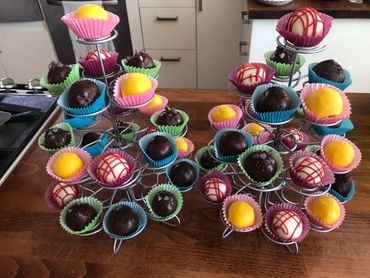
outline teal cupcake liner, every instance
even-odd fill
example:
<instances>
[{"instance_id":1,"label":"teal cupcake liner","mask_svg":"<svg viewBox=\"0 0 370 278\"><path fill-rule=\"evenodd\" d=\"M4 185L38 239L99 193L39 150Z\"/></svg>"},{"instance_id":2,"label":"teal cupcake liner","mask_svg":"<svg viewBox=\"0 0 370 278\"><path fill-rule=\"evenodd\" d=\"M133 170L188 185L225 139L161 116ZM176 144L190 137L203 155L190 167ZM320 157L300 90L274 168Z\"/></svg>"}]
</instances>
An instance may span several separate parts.
<instances>
[{"instance_id":1,"label":"teal cupcake liner","mask_svg":"<svg viewBox=\"0 0 370 278\"><path fill-rule=\"evenodd\" d=\"M135 202L126 201L122 201L120 202L112 205L105 214L103 221L103 229L111 238L121 240L126 240L134 237L140 233L145 227L147 223L147 216L145 210ZM109 217L113 210L122 206L129 206L138 217L139 221L137 229L133 232L129 234L125 235L120 235L114 234L111 230L110 232L109 221Z\"/></svg>"},{"instance_id":2,"label":"teal cupcake liner","mask_svg":"<svg viewBox=\"0 0 370 278\"><path fill-rule=\"evenodd\" d=\"M154 127L155 126L157 130L162 132L166 132L173 136L178 136L182 134L189 120L189 116L184 112L180 110L177 109L178 112L182 115L183 119L183 124L176 126L160 125L156 124L157 120L158 117L163 110L158 111L153 114L150 119L150 120Z\"/></svg>"},{"instance_id":3,"label":"teal cupcake liner","mask_svg":"<svg viewBox=\"0 0 370 278\"><path fill-rule=\"evenodd\" d=\"M343 82L341 83L332 81L321 77L316 74L313 69L318 63L312 63L308 65L308 73L309 83L322 83L331 85L343 91L349 86L353 83L352 82L350 74L347 70L343 70L345 75L345 78Z\"/></svg>"},{"instance_id":4,"label":"teal cupcake liner","mask_svg":"<svg viewBox=\"0 0 370 278\"><path fill-rule=\"evenodd\" d=\"M203 153L211 149L213 149L215 148L210 146L206 146L201 148L196 152L195 157L195 162L199 165L200 169L206 172L213 171L211 170L216 170L222 172L224 170L225 166L225 164L220 162L218 166L214 168L210 169L203 168L200 162L200 159Z\"/></svg>"},{"instance_id":5,"label":"teal cupcake liner","mask_svg":"<svg viewBox=\"0 0 370 278\"><path fill-rule=\"evenodd\" d=\"M66 147L74 147L76 146L76 142L73 131L72 126L67 123L60 123L55 125L54 125L50 128L60 128L70 133L71 137L70 143L68 145L61 147L63 148ZM41 149L49 153L49 154L53 154L62 148L50 149L45 147L45 130L40 136L38 139L38 144Z\"/></svg>"},{"instance_id":6,"label":"teal cupcake liner","mask_svg":"<svg viewBox=\"0 0 370 278\"><path fill-rule=\"evenodd\" d=\"M80 79L80 77L79 64L73 64L70 72L64 81L60 83L56 84L50 84L48 81L47 74L43 75L40 80L40 82L41 86L47 89L51 93L58 96L70 85L76 81Z\"/></svg>"},{"instance_id":7,"label":"teal cupcake liner","mask_svg":"<svg viewBox=\"0 0 370 278\"><path fill-rule=\"evenodd\" d=\"M342 136L346 133L354 129L354 126L352 122L349 118L345 118L340 124L339 127L329 126L324 126L312 125L313 130L318 134L322 136L325 136L329 134L333 134Z\"/></svg>"},{"instance_id":8,"label":"teal cupcake liner","mask_svg":"<svg viewBox=\"0 0 370 278\"><path fill-rule=\"evenodd\" d=\"M97 225L99 220L102 215L103 208L103 204L97 199L93 197L83 197L71 201L64 207L60 214L59 220L60 224L65 231L70 234L74 235L78 235L86 233L94 229ZM97 214L96 216L83 230L79 231L75 231L68 227L65 221L66 219L66 214L68 209L72 206L76 204L85 204L85 203L90 205L91 206L96 210Z\"/></svg>"},{"instance_id":9,"label":"teal cupcake liner","mask_svg":"<svg viewBox=\"0 0 370 278\"><path fill-rule=\"evenodd\" d=\"M130 122L130 127L132 130L132 132L124 133L126 131L121 132L121 138L125 140L127 142L132 142L135 138L136 135L140 129L140 126L137 124L132 122L131 124Z\"/></svg>"},{"instance_id":10,"label":"teal cupcake liner","mask_svg":"<svg viewBox=\"0 0 370 278\"><path fill-rule=\"evenodd\" d=\"M268 123L272 123L272 124L286 121L291 118L300 106L301 104L300 99L297 93L291 88L287 86L279 84L264 84L266 85L261 85L257 87L253 93L252 98L252 103L251 107L253 111L256 115L258 119L264 122ZM257 112L256 108L258 100L267 89L272 87L279 87L287 91L290 97L291 101L291 109L282 111L266 112Z\"/></svg>"},{"instance_id":11,"label":"teal cupcake liner","mask_svg":"<svg viewBox=\"0 0 370 278\"><path fill-rule=\"evenodd\" d=\"M272 67L276 70L276 76L290 76L293 66L292 64L288 64L276 62L270 59L271 56L274 51L269 51L264 54L264 59L265 57L266 64ZM305 62L305 57L299 54L298 55L299 62L296 64L294 74L302 67Z\"/></svg>"},{"instance_id":12,"label":"teal cupcake liner","mask_svg":"<svg viewBox=\"0 0 370 278\"><path fill-rule=\"evenodd\" d=\"M73 128L80 129L90 125L92 123L96 120L96 116L82 117L77 117L67 118L65 113L63 113L63 120L66 124L67 123L73 127Z\"/></svg>"},{"instance_id":13,"label":"teal cupcake liner","mask_svg":"<svg viewBox=\"0 0 370 278\"><path fill-rule=\"evenodd\" d=\"M136 67L134 67L126 65L127 59L123 59L122 61L121 59L121 63L125 72L128 73L140 73L144 74L153 78L155 78L158 76L160 68L161 68L161 64L159 61L155 60L154 61L155 67L153 68L148 69Z\"/></svg>"},{"instance_id":14,"label":"teal cupcake liner","mask_svg":"<svg viewBox=\"0 0 370 278\"><path fill-rule=\"evenodd\" d=\"M353 180L352 181L352 186L350 191L346 197L338 193L338 192L331 188L328 192L330 194L337 198L341 203L344 203L350 200L354 197L355 191L355 184ZM326 191L327 187L322 187L320 188L322 191Z\"/></svg>"},{"instance_id":15,"label":"teal cupcake liner","mask_svg":"<svg viewBox=\"0 0 370 278\"><path fill-rule=\"evenodd\" d=\"M177 160L167 168L166 169L166 173L167 177L171 184L175 185L179 190L180 192L184 192L188 191L193 188L198 181L200 176L200 169L199 165L195 162L189 159L180 159L178 160ZM182 162L186 162L192 165L195 171L195 178L193 182L188 186L179 186L174 183L171 178L171 176L170 174L174 166Z\"/></svg>"},{"instance_id":16,"label":"teal cupcake liner","mask_svg":"<svg viewBox=\"0 0 370 278\"><path fill-rule=\"evenodd\" d=\"M229 163L236 163L240 154L232 155L228 155L226 156L221 153L220 148L220 144L221 136L226 132L230 131L234 131L238 132L244 136L247 140L248 147L247 148L251 147L253 144L253 138L249 133L242 129L229 128L225 128L217 132L214 138L215 142L215 154L217 159L224 162Z\"/></svg>"},{"instance_id":17,"label":"teal cupcake liner","mask_svg":"<svg viewBox=\"0 0 370 278\"><path fill-rule=\"evenodd\" d=\"M101 140L96 141L94 144L86 146L81 148L83 149L89 153L92 157L94 157L100 154L104 149L108 142L108 137L109 136L105 135L101 138Z\"/></svg>"},{"instance_id":18,"label":"teal cupcake liner","mask_svg":"<svg viewBox=\"0 0 370 278\"><path fill-rule=\"evenodd\" d=\"M167 221L177 216L181 209L183 205L183 200L182 195L178 188L175 186L171 184L159 184L150 190L143 200L147 207L148 208L150 217L154 220L159 221ZM154 197L159 191L167 191L173 194L175 197L177 201L177 207L176 209L171 215L164 217L157 215L153 210L151 205Z\"/></svg>"}]
</instances>

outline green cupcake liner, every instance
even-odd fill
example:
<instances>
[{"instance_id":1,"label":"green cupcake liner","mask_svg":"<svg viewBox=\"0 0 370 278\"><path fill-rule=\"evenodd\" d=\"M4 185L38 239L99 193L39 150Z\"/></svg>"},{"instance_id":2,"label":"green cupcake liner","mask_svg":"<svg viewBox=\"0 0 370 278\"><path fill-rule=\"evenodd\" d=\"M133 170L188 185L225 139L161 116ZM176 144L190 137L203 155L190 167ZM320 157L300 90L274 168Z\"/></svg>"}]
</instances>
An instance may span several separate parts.
<instances>
[{"instance_id":1,"label":"green cupcake liner","mask_svg":"<svg viewBox=\"0 0 370 278\"><path fill-rule=\"evenodd\" d=\"M177 216L181 209L183 204L183 200L182 195L178 188L175 186L171 184L159 184L150 190L148 194L145 196L144 201L149 211L150 217L155 220L158 221L167 221ZM173 194L175 197L177 201L177 207L175 211L170 215L165 217L162 217L156 214L153 210L151 206L154 196L161 191L167 191Z\"/></svg>"},{"instance_id":2,"label":"green cupcake liner","mask_svg":"<svg viewBox=\"0 0 370 278\"><path fill-rule=\"evenodd\" d=\"M134 140L137 133L140 129L140 127L139 125L135 123L131 123L130 126L133 131L128 133L121 133L121 138L128 142L132 142Z\"/></svg>"},{"instance_id":3,"label":"green cupcake liner","mask_svg":"<svg viewBox=\"0 0 370 278\"><path fill-rule=\"evenodd\" d=\"M321 147L320 145L309 145L307 146L306 146L304 150L310 152L314 152L314 153L322 148Z\"/></svg>"},{"instance_id":4,"label":"green cupcake liner","mask_svg":"<svg viewBox=\"0 0 370 278\"><path fill-rule=\"evenodd\" d=\"M182 115L183 119L183 124L176 126L157 125L156 122L159 115L163 110L161 110L156 112L151 116L150 120L153 125L157 130L161 132L165 132L173 136L178 136L182 134L184 129L187 124L189 120L189 116L184 112L180 110L176 110Z\"/></svg>"},{"instance_id":5,"label":"green cupcake liner","mask_svg":"<svg viewBox=\"0 0 370 278\"><path fill-rule=\"evenodd\" d=\"M279 153L274 149L273 148L266 145L256 145L249 148L243 153L238 157L238 165L243 172L252 183L258 186L264 186L269 184L273 182L281 173L283 169L283 161ZM257 181L250 177L248 173L245 170L243 166L245 162L245 160L253 153L257 151L266 151L270 152L277 163L277 169L274 175L270 180L265 182L261 182Z\"/></svg>"},{"instance_id":6,"label":"green cupcake liner","mask_svg":"<svg viewBox=\"0 0 370 278\"><path fill-rule=\"evenodd\" d=\"M303 108L298 108L296 112L296 116L300 118L304 118L304 113Z\"/></svg>"},{"instance_id":7,"label":"green cupcake liner","mask_svg":"<svg viewBox=\"0 0 370 278\"><path fill-rule=\"evenodd\" d=\"M276 76L290 76L292 69L293 66L289 64L286 64L273 61L270 59L271 55L271 54L275 51L265 52L264 57L267 65L268 65L272 67L276 70ZM298 65L297 63L295 69L294 73L295 73L302 67L305 62L305 58L301 55L298 54L299 61Z\"/></svg>"},{"instance_id":8,"label":"green cupcake liner","mask_svg":"<svg viewBox=\"0 0 370 278\"><path fill-rule=\"evenodd\" d=\"M79 64L74 64L69 74L63 82L56 84L50 84L48 83L47 74L43 75L40 80L40 82L41 86L47 88L49 92L53 94L58 96L71 84L80 79L80 77Z\"/></svg>"},{"instance_id":9,"label":"green cupcake liner","mask_svg":"<svg viewBox=\"0 0 370 278\"><path fill-rule=\"evenodd\" d=\"M127 60L125 59L124 59L120 61L126 73L140 73L144 74L153 78L156 78L158 75L159 71L161 67L161 63L158 61L154 60L155 67L149 69L134 67L126 65Z\"/></svg>"},{"instance_id":10,"label":"green cupcake liner","mask_svg":"<svg viewBox=\"0 0 370 278\"><path fill-rule=\"evenodd\" d=\"M206 172L210 171L215 170L222 172L223 169L224 171L225 165L226 164L220 163L217 167L210 169L203 168L200 162L201 155L211 147L206 146L201 148L196 152L196 153L194 158L196 162L202 170Z\"/></svg>"},{"instance_id":11,"label":"green cupcake liner","mask_svg":"<svg viewBox=\"0 0 370 278\"><path fill-rule=\"evenodd\" d=\"M82 197L84 198L79 198L72 201L67 204L63 209L60 214L59 220L60 224L64 230L70 234L74 235L78 235L86 233L94 229L102 215L103 208L103 204L100 201L93 197ZM71 229L67 226L65 222L67 210L72 206L75 204L85 204L85 203L90 205L91 206L97 211L97 215L83 230L79 231L75 231Z\"/></svg>"},{"instance_id":12,"label":"green cupcake liner","mask_svg":"<svg viewBox=\"0 0 370 278\"><path fill-rule=\"evenodd\" d=\"M50 128L60 128L69 132L71 136L71 140L69 144L68 145L63 147L74 147L76 146L76 142L73 131L72 126L67 123L61 123L54 125ZM50 154L54 154L62 148L52 149L46 148L44 144L45 144L45 130L40 136L38 139L38 144L41 149L49 153Z\"/></svg>"}]
</instances>

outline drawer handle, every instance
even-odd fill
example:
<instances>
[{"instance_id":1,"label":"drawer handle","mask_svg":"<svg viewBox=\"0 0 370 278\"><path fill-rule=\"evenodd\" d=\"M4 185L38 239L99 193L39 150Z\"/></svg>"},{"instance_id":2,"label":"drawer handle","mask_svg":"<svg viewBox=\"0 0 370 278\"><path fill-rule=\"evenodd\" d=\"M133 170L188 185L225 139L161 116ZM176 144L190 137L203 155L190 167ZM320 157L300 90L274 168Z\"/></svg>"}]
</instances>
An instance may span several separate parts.
<instances>
[{"instance_id":1,"label":"drawer handle","mask_svg":"<svg viewBox=\"0 0 370 278\"><path fill-rule=\"evenodd\" d=\"M250 24L250 20L248 18L248 12L246 11L242 11L241 13L242 23L245 24Z\"/></svg>"},{"instance_id":2,"label":"drawer handle","mask_svg":"<svg viewBox=\"0 0 370 278\"><path fill-rule=\"evenodd\" d=\"M239 44L239 48L240 56L247 56L249 55L248 51L243 51L243 46L249 46L250 44L244 41L240 41Z\"/></svg>"},{"instance_id":3,"label":"drawer handle","mask_svg":"<svg viewBox=\"0 0 370 278\"><path fill-rule=\"evenodd\" d=\"M156 19L158 21L178 21L178 16L172 17L163 17L157 16Z\"/></svg>"},{"instance_id":4,"label":"drawer handle","mask_svg":"<svg viewBox=\"0 0 370 278\"><path fill-rule=\"evenodd\" d=\"M180 62L181 58L181 57L174 58L170 58L160 57L160 61L163 62Z\"/></svg>"}]
</instances>

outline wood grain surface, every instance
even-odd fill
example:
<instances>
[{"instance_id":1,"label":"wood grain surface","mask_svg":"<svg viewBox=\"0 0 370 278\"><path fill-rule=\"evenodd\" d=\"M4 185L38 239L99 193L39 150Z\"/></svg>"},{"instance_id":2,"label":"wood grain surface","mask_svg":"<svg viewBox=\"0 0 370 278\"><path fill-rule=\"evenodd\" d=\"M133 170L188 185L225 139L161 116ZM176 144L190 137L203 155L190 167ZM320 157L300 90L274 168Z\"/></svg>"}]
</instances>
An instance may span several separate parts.
<instances>
[{"instance_id":1,"label":"wood grain surface","mask_svg":"<svg viewBox=\"0 0 370 278\"><path fill-rule=\"evenodd\" d=\"M137 237L124 243L118 255L113 255L112 248L113 240L103 233L88 238L72 236L64 232L58 222L58 214L50 209L44 200L44 192L52 180L45 172L45 166L49 156L38 148L35 144L0 189L0 277L192 277L370 277L370 195L369 178L370 162L368 158L370 154L370 97L366 94L349 94L353 109L352 119L356 128L348 136L362 150L363 158L361 166L351 173L356 183L356 194L353 200L346 205L347 216L344 223L338 230L325 234L311 231L309 235L300 245L300 255L292 255L286 249L267 240L259 230L246 234L234 233L224 240L220 237L225 227L219 219L219 207L206 203L195 190L184 194L184 206L179 215L183 224L178 228L171 228L151 220L144 231ZM236 103L237 99L228 93L220 91L163 90L158 92L168 97L172 105L187 112L191 118L188 137L193 140L197 149L207 144L213 134L208 124L207 113L214 105L222 103Z\"/></svg>"}]
</instances>

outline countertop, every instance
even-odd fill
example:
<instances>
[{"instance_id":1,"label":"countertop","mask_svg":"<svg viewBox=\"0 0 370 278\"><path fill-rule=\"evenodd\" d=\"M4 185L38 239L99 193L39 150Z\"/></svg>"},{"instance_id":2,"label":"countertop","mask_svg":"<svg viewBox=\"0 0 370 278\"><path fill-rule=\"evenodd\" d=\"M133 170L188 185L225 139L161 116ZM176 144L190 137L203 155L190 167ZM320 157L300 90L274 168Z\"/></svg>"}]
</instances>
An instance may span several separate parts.
<instances>
[{"instance_id":1,"label":"countertop","mask_svg":"<svg viewBox=\"0 0 370 278\"><path fill-rule=\"evenodd\" d=\"M234 233L222 241L221 235L225 227L220 220L219 214L220 208L204 201L196 190L184 193L184 206L179 216L183 224L178 228L172 228L150 220L144 231L136 237L124 243L118 255L112 255L113 240L103 233L90 237L79 237L70 235L63 231L58 222L58 214L49 208L44 199L44 192L52 181L44 169L50 155L45 153L35 144L0 189L0 277L183 277L301 277L364 277L370 273L369 257L370 245L369 237L370 227L370 189L369 185L370 155L370 98L365 94L348 94L352 104L352 119L356 129L348 134L349 138L357 144L363 155L363 161L359 168L352 172L356 185L356 194L353 200L346 204L346 220L339 229L328 233L319 233L311 231L307 238L300 244L300 254L291 255L286 249L267 240L259 229L248 234ZM212 106L223 103L237 103L237 98L227 92L222 91L216 92L189 90L159 90L160 94L168 97L172 105L187 112L191 119L187 138L193 140L197 149L207 144L214 134L208 124L207 114Z\"/></svg>"}]
</instances>

